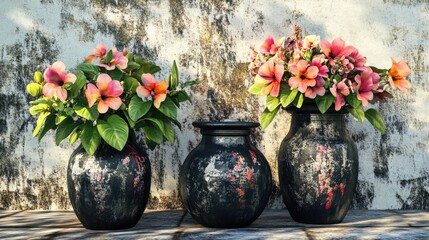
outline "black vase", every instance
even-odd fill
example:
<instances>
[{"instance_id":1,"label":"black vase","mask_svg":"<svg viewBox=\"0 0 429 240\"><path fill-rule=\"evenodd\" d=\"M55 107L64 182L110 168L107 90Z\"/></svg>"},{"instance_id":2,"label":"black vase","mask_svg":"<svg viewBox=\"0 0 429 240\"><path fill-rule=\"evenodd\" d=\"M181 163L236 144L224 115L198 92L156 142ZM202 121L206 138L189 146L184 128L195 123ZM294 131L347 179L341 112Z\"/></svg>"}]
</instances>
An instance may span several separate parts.
<instances>
[{"instance_id":1,"label":"black vase","mask_svg":"<svg viewBox=\"0 0 429 240\"><path fill-rule=\"evenodd\" d=\"M337 111L330 109L322 115L315 105L304 105L301 109L293 108L286 109L292 114L291 126L288 135L284 138L279 151L279 163L278 167L280 186L284 202L290 214L295 221L303 223L323 224L338 223L342 221L346 215L353 197L356 186L358 174L358 155L357 148L347 131L345 121L346 111Z\"/></svg>"},{"instance_id":2,"label":"black vase","mask_svg":"<svg viewBox=\"0 0 429 240\"><path fill-rule=\"evenodd\" d=\"M103 230L124 229L134 227L142 216L148 200L150 189L151 174L150 163L146 153L143 149L136 147L133 140L129 140L122 151L118 151L109 146L105 142L101 144L93 156L88 155L81 146L74 151L70 158L67 173L67 181L69 197L75 213L85 228L96 230Z\"/></svg>"},{"instance_id":3,"label":"black vase","mask_svg":"<svg viewBox=\"0 0 429 240\"><path fill-rule=\"evenodd\" d=\"M272 189L272 177L270 168L264 156L250 141L251 128L258 127L259 123L241 122L194 122L193 126L201 128L202 139L199 145L189 153L181 168L179 181L180 185L180 196L186 208L192 217L199 223L207 227L226 228L244 227L252 223L261 214L269 199Z\"/></svg>"}]
</instances>

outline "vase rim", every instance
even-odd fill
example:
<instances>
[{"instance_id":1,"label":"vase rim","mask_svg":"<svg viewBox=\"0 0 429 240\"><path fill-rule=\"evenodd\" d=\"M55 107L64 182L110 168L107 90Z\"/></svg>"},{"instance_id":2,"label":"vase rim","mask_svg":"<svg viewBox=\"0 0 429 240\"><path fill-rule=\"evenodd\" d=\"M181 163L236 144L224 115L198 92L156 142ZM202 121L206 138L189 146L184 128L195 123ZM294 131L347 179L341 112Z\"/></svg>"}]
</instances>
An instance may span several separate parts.
<instances>
[{"instance_id":1,"label":"vase rim","mask_svg":"<svg viewBox=\"0 0 429 240\"><path fill-rule=\"evenodd\" d=\"M194 121L192 124L193 126L201 129L201 134L206 135L232 136L250 135L250 130L260 126L260 124L256 122L234 121L221 121L217 122L205 121Z\"/></svg>"}]
</instances>

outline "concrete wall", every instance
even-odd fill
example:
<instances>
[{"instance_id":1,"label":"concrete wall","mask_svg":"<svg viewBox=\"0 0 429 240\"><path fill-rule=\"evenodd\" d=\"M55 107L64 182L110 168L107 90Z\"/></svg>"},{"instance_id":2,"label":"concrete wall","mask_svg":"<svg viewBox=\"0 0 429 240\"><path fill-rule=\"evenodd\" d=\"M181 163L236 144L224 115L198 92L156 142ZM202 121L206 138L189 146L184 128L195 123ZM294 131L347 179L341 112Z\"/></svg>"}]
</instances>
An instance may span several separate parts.
<instances>
[{"instance_id":1,"label":"concrete wall","mask_svg":"<svg viewBox=\"0 0 429 240\"><path fill-rule=\"evenodd\" d=\"M36 120L28 114L29 105L25 87L31 80L34 71L43 69L56 60L63 60L70 68L81 61L99 41L122 49L124 46L161 66L163 70L159 78L167 74L174 58L178 63L181 80L201 79L203 83L189 91L194 101L184 105L179 114L179 119L184 125L182 133L176 129L178 137L174 145L167 143L149 153L154 174L149 208L174 208L181 207L177 191L178 169L188 153L199 141L200 135L191 125L192 121L200 119L214 120L235 119L256 121L263 108L263 99L249 95L246 90L252 82L246 71L250 43L257 44L268 34L278 37L291 34L289 25L302 24L305 33L320 34L322 38L331 39L339 35L349 44L356 46L372 65L390 68L390 58L403 59L410 64L413 87L410 95L395 94L395 99L386 104L373 106L379 110L387 122L388 132L382 136L367 122L360 124L350 118L348 122L352 136L358 145L360 158L359 181L354 203L354 208L387 209L429 209L429 118L428 93L429 9L428 1L394 0L314 0L310 1L292 0L207 1L101 0L9 0L0 2L0 156L0 209L61 209L70 208L67 195L65 172L69 156L75 146L64 144L55 147L52 133L45 137L40 145L30 136ZM277 179L277 152L281 139L287 134L290 117L282 112L266 131L256 131L254 136L259 148L266 156ZM280 209L283 205L277 191L273 196L270 206Z\"/></svg>"}]
</instances>

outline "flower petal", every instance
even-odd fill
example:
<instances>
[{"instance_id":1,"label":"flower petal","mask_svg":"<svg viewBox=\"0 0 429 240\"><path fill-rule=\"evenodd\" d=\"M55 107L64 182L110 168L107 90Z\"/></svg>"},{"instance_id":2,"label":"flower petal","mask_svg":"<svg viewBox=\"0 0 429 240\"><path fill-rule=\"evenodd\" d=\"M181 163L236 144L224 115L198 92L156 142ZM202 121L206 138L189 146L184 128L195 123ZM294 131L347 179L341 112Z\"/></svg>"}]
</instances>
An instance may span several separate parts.
<instances>
[{"instance_id":1,"label":"flower petal","mask_svg":"<svg viewBox=\"0 0 429 240\"><path fill-rule=\"evenodd\" d=\"M59 74L65 72L65 64L61 61L56 61L56 62L52 64L52 68Z\"/></svg>"},{"instance_id":2,"label":"flower petal","mask_svg":"<svg viewBox=\"0 0 429 240\"><path fill-rule=\"evenodd\" d=\"M70 73L65 76L65 80L64 82L72 83L76 83L75 82L77 78L76 75L75 75L71 73Z\"/></svg>"},{"instance_id":3,"label":"flower petal","mask_svg":"<svg viewBox=\"0 0 429 240\"><path fill-rule=\"evenodd\" d=\"M334 56L338 56L338 55L344 47L345 45L345 41L340 38L335 38L332 43L331 47L331 51Z\"/></svg>"},{"instance_id":4,"label":"flower petal","mask_svg":"<svg viewBox=\"0 0 429 240\"><path fill-rule=\"evenodd\" d=\"M67 90L61 87L57 87L56 90L56 97L62 101L65 101L67 98Z\"/></svg>"},{"instance_id":5,"label":"flower petal","mask_svg":"<svg viewBox=\"0 0 429 240\"><path fill-rule=\"evenodd\" d=\"M141 78L143 83L144 87L150 91L152 91L156 86L157 82L152 74L142 74Z\"/></svg>"},{"instance_id":6,"label":"flower petal","mask_svg":"<svg viewBox=\"0 0 429 240\"><path fill-rule=\"evenodd\" d=\"M52 98L54 96L55 96L56 89L57 85L53 83L45 83L45 85L43 87L43 94L44 96Z\"/></svg>"},{"instance_id":7,"label":"flower petal","mask_svg":"<svg viewBox=\"0 0 429 240\"><path fill-rule=\"evenodd\" d=\"M164 93L160 94L158 94L154 96L154 106L157 108L159 108L161 104L161 102L163 102L166 98L166 94Z\"/></svg>"},{"instance_id":8,"label":"flower petal","mask_svg":"<svg viewBox=\"0 0 429 240\"><path fill-rule=\"evenodd\" d=\"M312 79L316 78L319 72L319 69L315 66L311 66L309 67L308 67L305 73L306 78Z\"/></svg>"},{"instance_id":9,"label":"flower petal","mask_svg":"<svg viewBox=\"0 0 429 240\"><path fill-rule=\"evenodd\" d=\"M106 92L104 92L104 96L111 97L119 97L123 92L123 87L122 87L120 82L116 80L114 80L108 83L108 87Z\"/></svg>"},{"instance_id":10,"label":"flower petal","mask_svg":"<svg viewBox=\"0 0 429 240\"><path fill-rule=\"evenodd\" d=\"M105 113L108 111L109 107L105 101L106 100L100 100L98 104L97 109L99 112L100 113L104 114Z\"/></svg>"},{"instance_id":11,"label":"flower petal","mask_svg":"<svg viewBox=\"0 0 429 240\"><path fill-rule=\"evenodd\" d=\"M85 95L88 102L88 106L91 107L92 107L97 100L101 99L101 95L99 89L94 85L90 83L87 85L87 89L85 91Z\"/></svg>"},{"instance_id":12,"label":"flower petal","mask_svg":"<svg viewBox=\"0 0 429 240\"><path fill-rule=\"evenodd\" d=\"M277 64L275 67L275 80L279 82L282 80L284 72L284 65L282 64Z\"/></svg>"},{"instance_id":13,"label":"flower petal","mask_svg":"<svg viewBox=\"0 0 429 240\"><path fill-rule=\"evenodd\" d=\"M268 36L264 41L261 46L260 48L260 52L264 54L270 54L271 47L274 43L274 40L272 36Z\"/></svg>"},{"instance_id":14,"label":"flower petal","mask_svg":"<svg viewBox=\"0 0 429 240\"><path fill-rule=\"evenodd\" d=\"M141 85L137 87L136 92L138 96L142 99L149 98L147 97L151 96L151 91L150 91L143 86L142 87Z\"/></svg>"},{"instance_id":15,"label":"flower petal","mask_svg":"<svg viewBox=\"0 0 429 240\"><path fill-rule=\"evenodd\" d=\"M320 40L320 45L321 49L324 54L324 55L329 57L331 50L331 43L330 45L329 41L325 40Z\"/></svg>"},{"instance_id":16,"label":"flower petal","mask_svg":"<svg viewBox=\"0 0 429 240\"><path fill-rule=\"evenodd\" d=\"M280 87L280 82L273 81L272 84L273 85L272 89L270 93L271 96L276 97L279 95Z\"/></svg>"},{"instance_id":17,"label":"flower petal","mask_svg":"<svg viewBox=\"0 0 429 240\"><path fill-rule=\"evenodd\" d=\"M154 92L157 96L157 94L165 93L167 92L168 84L166 81L160 81L156 86L154 90Z\"/></svg>"},{"instance_id":18,"label":"flower petal","mask_svg":"<svg viewBox=\"0 0 429 240\"><path fill-rule=\"evenodd\" d=\"M104 101L104 103L108 105L111 109L116 110L117 110L121 107L122 103L121 98L117 97L109 97L111 98L106 98Z\"/></svg>"},{"instance_id":19,"label":"flower petal","mask_svg":"<svg viewBox=\"0 0 429 240\"><path fill-rule=\"evenodd\" d=\"M112 80L110 76L108 74L104 73L102 74L100 74L97 78L96 84L102 95L103 95L103 93L107 91L109 87L109 84Z\"/></svg>"},{"instance_id":20,"label":"flower petal","mask_svg":"<svg viewBox=\"0 0 429 240\"><path fill-rule=\"evenodd\" d=\"M274 61L271 59L266 62L259 68L258 73L260 76L266 79L272 79L274 76L275 75L274 70Z\"/></svg>"}]
</instances>

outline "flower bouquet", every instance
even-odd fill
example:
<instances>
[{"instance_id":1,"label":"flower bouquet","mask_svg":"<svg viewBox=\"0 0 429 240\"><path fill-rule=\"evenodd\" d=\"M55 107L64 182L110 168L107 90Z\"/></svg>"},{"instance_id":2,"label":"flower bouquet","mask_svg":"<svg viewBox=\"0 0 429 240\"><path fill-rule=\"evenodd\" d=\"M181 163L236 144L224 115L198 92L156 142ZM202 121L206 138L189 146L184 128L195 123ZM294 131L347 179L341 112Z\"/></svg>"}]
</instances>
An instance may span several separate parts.
<instances>
[{"instance_id":1,"label":"flower bouquet","mask_svg":"<svg viewBox=\"0 0 429 240\"><path fill-rule=\"evenodd\" d=\"M381 69L371 66L366 66L366 58L359 53L358 49L345 43L341 38L337 38L330 42L326 40L321 40L319 36L313 35L302 37L301 26L292 26L294 33L288 37L283 37L276 41L271 37L267 37L258 50L251 46L251 62L248 69L254 78L254 84L248 89L251 94L266 96L266 108L262 114L260 120L261 125L264 129L269 125L281 107L285 108L292 105L300 109L304 102L316 104L320 112L325 113L333 104L337 112L344 108L355 117L358 121L363 122L365 118L378 130L384 134L385 128L384 121L375 109L363 110L371 102L393 97L388 91L396 89L407 93L412 84L406 79L411 71L405 62L392 60L392 67L388 69Z\"/></svg>"},{"instance_id":2,"label":"flower bouquet","mask_svg":"<svg viewBox=\"0 0 429 240\"><path fill-rule=\"evenodd\" d=\"M167 81L156 80L152 74L159 72L161 68L126 50L121 52L114 48L107 49L103 44L99 44L83 63L79 64L72 73L68 73L63 62L57 61L42 72L36 71L34 75L34 81L26 86L29 94L37 99L29 103L33 105L29 110L32 115L38 115L37 123L33 132L33 137L38 136L39 141L51 129L55 130L55 141L57 145L70 136L69 141L71 145L80 138L82 146L88 154L93 155L102 140L117 150L122 150L127 142L130 129L142 129L148 148L153 149L165 139L174 143L174 131L172 124L181 127L177 119L177 110L181 103L190 99L188 95L183 89L197 83L198 80L190 81L180 84L178 71L175 61Z\"/></svg>"}]
</instances>

